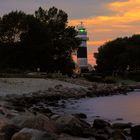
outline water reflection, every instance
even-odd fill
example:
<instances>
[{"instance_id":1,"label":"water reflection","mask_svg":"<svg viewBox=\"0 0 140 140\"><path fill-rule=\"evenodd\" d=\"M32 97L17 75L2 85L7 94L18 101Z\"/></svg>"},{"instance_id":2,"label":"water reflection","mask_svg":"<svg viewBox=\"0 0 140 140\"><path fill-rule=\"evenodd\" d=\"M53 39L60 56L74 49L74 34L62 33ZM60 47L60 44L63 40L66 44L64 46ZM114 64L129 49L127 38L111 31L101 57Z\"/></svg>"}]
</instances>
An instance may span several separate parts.
<instances>
[{"instance_id":1,"label":"water reflection","mask_svg":"<svg viewBox=\"0 0 140 140\"><path fill-rule=\"evenodd\" d=\"M127 95L118 95L107 97L88 98L86 98L78 100L71 100L65 101L65 103L63 107L61 107L62 101L59 102L60 106L56 108L54 107L51 108L57 113L62 114L68 113L72 114L77 113L85 113L88 117L88 121L91 122L92 122L94 118L100 117L112 121L110 122L118 121L138 123L140 123L140 92L139 90L135 90L137 91L132 92Z\"/></svg>"}]
</instances>

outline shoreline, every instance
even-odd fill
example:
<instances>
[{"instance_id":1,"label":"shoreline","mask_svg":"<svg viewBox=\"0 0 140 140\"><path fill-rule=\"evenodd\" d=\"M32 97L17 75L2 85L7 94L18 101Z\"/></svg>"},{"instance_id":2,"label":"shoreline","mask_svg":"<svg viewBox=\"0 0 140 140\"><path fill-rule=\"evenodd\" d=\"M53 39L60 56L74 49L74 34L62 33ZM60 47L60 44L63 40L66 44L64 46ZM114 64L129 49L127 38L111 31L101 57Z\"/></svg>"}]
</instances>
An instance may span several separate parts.
<instances>
[{"instance_id":1,"label":"shoreline","mask_svg":"<svg viewBox=\"0 0 140 140\"><path fill-rule=\"evenodd\" d=\"M1 98L0 113L0 119L3 123L0 125L0 129L8 125L14 127L18 128L18 131L14 132L12 140L16 140L17 135L21 135L26 129L26 133L30 133L36 131L40 134L41 133L48 133L50 137L51 137L55 140L98 140L102 139L104 140L108 140L112 138L122 138L122 140L129 140L125 137L131 138L132 134L131 133L131 129L134 128L131 123L116 123L112 124L109 122L102 119L97 119L93 120L93 124L92 125L86 122L85 119L87 116L81 112L80 114L62 115L55 114L52 110L40 104L36 105L40 102L44 102L51 105L56 105L58 100L64 99L68 99L72 98L77 99L85 97L94 97L114 95L125 94L129 91L132 91L134 88L122 85L104 85L106 84L96 85L95 83L91 86L92 85L83 87L79 85L77 86L64 82L64 86L62 80L57 83L53 84L53 87L45 87L45 90L38 90L33 92L29 92L25 94L8 94ZM18 86L24 84L18 81L17 83L15 82ZM8 81L4 81L7 85L12 83ZM123 133L125 129L128 129L128 132ZM57 80L53 80L53 81L59 81ZM7 135L5 131L5 135ZM102 131L102 133L99 132Z\"/></svg>"}]
</instances>

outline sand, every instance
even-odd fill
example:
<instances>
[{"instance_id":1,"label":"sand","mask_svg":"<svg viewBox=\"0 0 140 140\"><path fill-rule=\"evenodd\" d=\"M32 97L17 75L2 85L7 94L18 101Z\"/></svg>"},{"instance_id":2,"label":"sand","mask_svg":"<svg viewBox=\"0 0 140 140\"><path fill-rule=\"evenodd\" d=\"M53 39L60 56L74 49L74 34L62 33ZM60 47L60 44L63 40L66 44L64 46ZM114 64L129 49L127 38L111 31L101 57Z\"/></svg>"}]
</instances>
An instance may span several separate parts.
<instances>
[{"instance_id":1,"label":"sand","mask_svg":"<svg viewBox=\"0 0 140 140\"><path fill-rule=\"evenodd\" d=\"M29 78L0 78L0 96L3 96L11 94L26 94L34 92L41 90L41 91L46 90L51 87L52 88L56 86L56 85L60 85L60 84L64 86L64 87L73 88L85 88L84 86L80 86L80 85L73 84L66 82L53 79L49 79Z\"/></svg>"}]
</instances>

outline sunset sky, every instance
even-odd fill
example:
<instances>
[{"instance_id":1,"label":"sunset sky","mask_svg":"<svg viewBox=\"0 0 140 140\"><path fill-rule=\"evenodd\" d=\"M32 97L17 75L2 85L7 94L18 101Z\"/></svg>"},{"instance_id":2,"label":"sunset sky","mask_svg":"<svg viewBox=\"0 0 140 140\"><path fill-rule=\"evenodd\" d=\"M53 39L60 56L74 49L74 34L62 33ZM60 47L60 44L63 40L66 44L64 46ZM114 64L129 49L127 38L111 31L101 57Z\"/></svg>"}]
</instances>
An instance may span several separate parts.
<instances>
[{"instance_id":1,"label":"sunset sky","mask_svg":"<svg viewBox=\"0 0 140 140\"><path fill-rule=\"evenodd\" d=\"M105 42L114 39L118 37L131 36L131 35L140 33L140 0L0 0L0 14L1 16L6 13L10 12L12 10L21 10L26 12L27 13L33 13L40 6L47 9L53 6L54 6L65 11L69 16L69 25L72 25L76 26L82 21L87 29L89 37L88 48L89 63L93 64L94 63L95 63L93 59L92 60L93 52L97 52L97 48Z\"/></svg>"}]
</instances>

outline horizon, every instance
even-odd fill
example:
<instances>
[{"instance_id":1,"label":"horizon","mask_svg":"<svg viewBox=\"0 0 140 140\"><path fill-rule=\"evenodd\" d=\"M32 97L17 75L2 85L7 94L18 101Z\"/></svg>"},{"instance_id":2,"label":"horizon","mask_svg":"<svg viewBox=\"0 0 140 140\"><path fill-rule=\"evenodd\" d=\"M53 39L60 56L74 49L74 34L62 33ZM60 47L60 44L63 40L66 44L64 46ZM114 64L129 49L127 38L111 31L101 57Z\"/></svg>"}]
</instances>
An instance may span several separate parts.
<instances>
[{"instance_id":1,"label":"horizon","mask_svg":"<svg viewBox=\"0 0 140 140\"><path fill-rule=\"evenodd\" d=\"M140 1L138 0L107 0L103 2L102 0L86 0L88 1L80 0L70 0L72 1L59 0L59 2L54 0L44 0L40 1L34 0L19 0L6 0L0 2L0 16L1 16L10 12L14 10L20 10L25 12L26 13L32 13L40 7L40 6L46 9L48 9L53 6L54 6L65 11L68 15L69 21L68 19L69 23L68 25L77 26L82 20L88 32L89 39L88 44L88 60L90 64L95 64L95 60L93 58L93 53L97 52L98 47L110 40L112 40L118 38L118 37L131 36L134 34L139 34L140 32Z\"/></svg>"}]
</instances>

